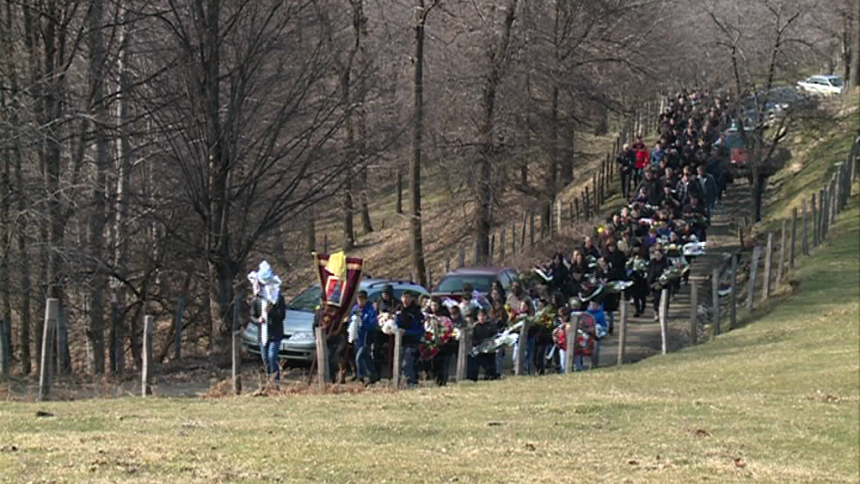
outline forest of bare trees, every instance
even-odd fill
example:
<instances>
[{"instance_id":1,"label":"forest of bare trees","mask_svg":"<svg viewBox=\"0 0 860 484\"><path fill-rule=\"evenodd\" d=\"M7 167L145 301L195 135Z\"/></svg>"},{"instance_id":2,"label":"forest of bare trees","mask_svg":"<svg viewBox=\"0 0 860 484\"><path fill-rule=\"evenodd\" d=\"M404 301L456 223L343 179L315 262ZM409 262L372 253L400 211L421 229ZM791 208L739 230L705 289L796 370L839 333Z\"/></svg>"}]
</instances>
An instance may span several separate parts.
<instances>
[{"instance_id":1,"label":"forest of bare trees","mask_svg":"<svg viewBox=\"0 0 860 484\"><path fill-rule=\"evenodd\" d=\"M185 337L202 354L219 355L227 353L234 304L249 266L263 255L286 270L283 253L307 251L314 244L285 245L287 234L306 231L320 213L336 214L347 249L354 243L357 215L363 234L375 230L368 201L407 182L410 252L414 273L425 283L421 185L428 166L443 174L472 215L468 222L485 261L496 210L510 192L544 204L577 177L576 132L602 133L642 100L690 86L727 90L735 97L817 72L836 72L857 86L860 45L860 0L703 0L291 0L2 0L0 15L0 319L9 343L10 373L31 374L39 357L45 298L58 298L68 333L60 338L58 371L113 375L140 364L141 319L144 313L174 314L179 297L185 301Z\"/></svg>"}]
</instances>

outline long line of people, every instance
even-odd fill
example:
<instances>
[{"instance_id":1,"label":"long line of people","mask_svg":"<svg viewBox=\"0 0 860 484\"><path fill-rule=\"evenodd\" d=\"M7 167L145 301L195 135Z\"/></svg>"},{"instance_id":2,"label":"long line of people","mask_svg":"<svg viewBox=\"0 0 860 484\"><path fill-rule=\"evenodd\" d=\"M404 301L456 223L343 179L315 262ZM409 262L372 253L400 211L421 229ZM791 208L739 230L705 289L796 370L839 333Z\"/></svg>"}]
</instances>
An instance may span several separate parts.
<instances>
[{"instance_id":1,"label":"long line of people","mask_svg":"<svg viewBox=\"0 0 860 484\"><path fill-rule=\"evenodd\" d=\"M420 371L426 371L440 386L447 383L453 355L457 353L459 334L469 333L471 345L467 367L468 379L496 379L505 373L509 344L514 346L511 356L515 361L517 344L525 344L523 368L528 374L543 374L548 371L563 372L566 357L573 357L573 368L584 370L584 358L590 358L590 368L598 367L601 339L615 332L615 320L623 293L633 302L634 318L643 317L650 296L656 322L663 287L673 296L688 276L690 261L704 252L711 215L731 177L727 171L724 137L720 135L729 120L727 99L707 93L679 94L660 115L659 141L648 151L641 134L632 146L625 145L617 156L622 194L628 202L585 238L569 257L559 252L549 264L537 266L512 283L508 291L496 283L486 297L465 286L460 301L425 298L415 302L415 294L405 293L399 305L388 287L380 300L371 302L360 294L355 321L359 328L355 340L358 377L369 383L378 380L387 359L382 350L387 337L381 321L404 330L403 371L407 385L416 385ZM574 342L567 342L568 327L575 323L577 330ZM524 336L518 334L526 318L530 327Z\"/></svg>"}]
</instances>

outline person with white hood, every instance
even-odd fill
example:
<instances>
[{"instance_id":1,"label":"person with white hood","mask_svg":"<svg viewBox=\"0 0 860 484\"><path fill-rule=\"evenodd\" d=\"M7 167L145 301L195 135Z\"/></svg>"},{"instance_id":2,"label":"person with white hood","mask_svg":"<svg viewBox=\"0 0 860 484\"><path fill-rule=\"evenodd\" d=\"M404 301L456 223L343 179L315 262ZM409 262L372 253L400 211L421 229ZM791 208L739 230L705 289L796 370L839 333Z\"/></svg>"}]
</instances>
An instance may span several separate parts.
<instances>
[{"instance_id":1,"label":"person with white hood","mask_svg":"<svg viewBox=\"0 0 860 484\"><path fill-rule=\"evenodd\" d=\"M259 264L259 269L248 274L248 278L252 285L253 295L251 306L251 318L254 323L259 325L259 342L260 352L266 372L268 378L272 378L276 389L279 388L280 378L280 369L278 357L280 345L283 338L283 326L286 310L286 304L280 290L282 281L272 270L268 262L264 261Z\"/></svg>"}]
</instances>

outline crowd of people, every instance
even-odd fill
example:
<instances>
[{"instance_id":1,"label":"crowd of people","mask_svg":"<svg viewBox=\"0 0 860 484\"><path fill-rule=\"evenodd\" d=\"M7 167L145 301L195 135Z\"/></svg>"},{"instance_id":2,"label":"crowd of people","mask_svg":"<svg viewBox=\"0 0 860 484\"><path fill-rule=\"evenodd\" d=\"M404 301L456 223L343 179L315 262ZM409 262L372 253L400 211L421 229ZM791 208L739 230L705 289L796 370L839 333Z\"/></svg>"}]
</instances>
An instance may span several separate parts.
<instances>
[{"instance_id":1,"label":"crowd of people","mask_svg":"<svg viewBox=\"0 0 860 484\"><path fill-rule=\"evenodd\" d=\"M599 366L600 340L615 331L615 321L622 297L632 300L635 318L644 316L650 296L655 322L658 318L662 290L667 287L670 300L688 276L690 260L704 252L711 216L732 176L728 170L724 132L730 120L727 99L707 93L681 93L669 102L659 120L659 139L649 151L640 134L632 145L625 145L616 157L622 193L627 203L611 214L569 254L557 253L551 262L524 273L506 289L496 282L488 294L480 294L467 285L459 298L435 299L405 291L398 302L390 286L384 286L380 299L371 302L365 293L360 291L350 317L348 341L354 353L353 378L373 385L384 372L392 373L392 328L402 330L402 372L408 387L417 384L422 371L440 385L445 385L461 338L466 337L469 345L466 376L470 379L495 379L505 374L508 350L515 364L519 344L525 345L522 369L527 375L564 371L566 358L571 357L573 369L584 370L587 357L591 368ZM574 341L567 342L567 334L574 334Z\"/></svg>"}]
</instances>

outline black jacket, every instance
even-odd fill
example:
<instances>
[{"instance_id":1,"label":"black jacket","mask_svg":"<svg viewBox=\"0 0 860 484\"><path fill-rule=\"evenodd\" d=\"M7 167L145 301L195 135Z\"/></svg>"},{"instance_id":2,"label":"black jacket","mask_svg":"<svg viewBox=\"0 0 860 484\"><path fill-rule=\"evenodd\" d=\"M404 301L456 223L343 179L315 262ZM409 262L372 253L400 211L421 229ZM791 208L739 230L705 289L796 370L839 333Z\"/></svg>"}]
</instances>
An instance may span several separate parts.
<instances>
[{"instance_id":1,"label":"black jacket","mask_svg":"<svg viewBox=\"0 0 860 484\"><path fill-rule=\"evenodd\" d=\"M471 332L471 343L474 348L485 342L493 338L497 335L497 329L496 325L489 321L486 323L475 324Z\"/></svg>"},{"instance_id":2,"label":"black jacket","mask_svg":"<svg viewBox=\"0 0 860 484\"><path fill-rule=\"evenodd\" d=\"M416 345L420 343L421 337L424 333L424 320L422 312L417 304L413 304L401 309L398 315L397 322L400 328L404 330L403 345Z\"/></svg>"},{"instance_id":3,"label":"black jacket","mask_svg":"<svg viewBox=\"0 0 860 484\"><path fill-rule=\"evenodd\" d=\"M605 257L609 266L607 277L609 281L619 281L626 280L626 256L616 248L614 252L610 253L608 251Z\"/></svg>"},{"instance_id":4,"label":"black jacket","mask_svg":"<svg viewBox=\"0 0 860 484\"><path fill-rule=\"evenodd\" d=\"M665 256L659 260L656 258L651 258L649 264L648 276L647 281L650 286L659 280L665 270L668 269L668 261Z\"/></svg>"},{"instance_id":5,"label":"black jacket","mask_svg":"<svg viewBox=\"0 0 860 484\"><path fill-rule=\"evenodd\" d=\"M281 340L283 337L283 323L285 318L286 306L283 296L279 294L278 298L275 304L270 304L267 309L267 314L266 323L268 326L269 341ZM262 308L264 300L259 296L255 296L251 303L250 311L252 320L257 324L262 324ZM258 332L258 338L262 337L262 332Z\"/></svg>"}]
</instances>

